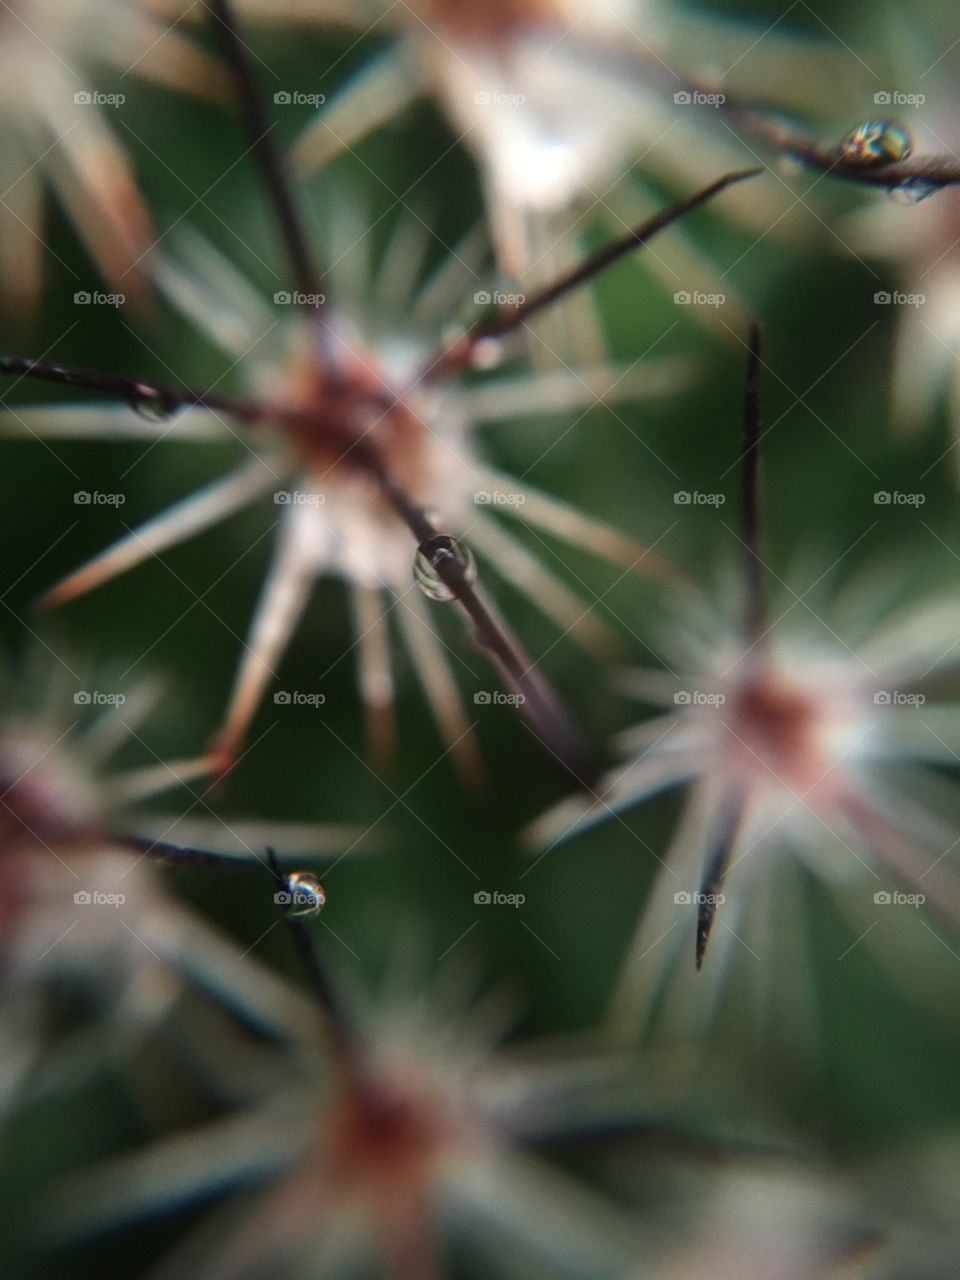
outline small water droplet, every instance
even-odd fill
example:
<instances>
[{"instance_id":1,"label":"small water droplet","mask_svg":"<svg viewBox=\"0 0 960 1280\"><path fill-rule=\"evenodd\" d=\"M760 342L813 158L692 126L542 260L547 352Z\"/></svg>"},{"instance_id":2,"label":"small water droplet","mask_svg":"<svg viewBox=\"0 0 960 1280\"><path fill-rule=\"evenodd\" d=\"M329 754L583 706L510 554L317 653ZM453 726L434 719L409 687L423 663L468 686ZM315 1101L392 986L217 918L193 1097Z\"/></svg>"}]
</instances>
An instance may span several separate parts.
<instances>
[{"instance_id":1,"label":"small water droplet","mask_svg":"<svg viewBox=\"0 0 960 1280\"><path fill-rule=\"evenodd\" d=\"M278 897L291 916L306 918L317 916L327 902L324 888L317 876L310 872L293 872L285 878L285 894Z\"/></svg>"},{"instance_id":2,"label":"small water droplet","mask_svg":"<svg viewBox=\"0 0 960 1280\"><path fill-rule=\"evenodd\" d=\"M484 337L475 342L471 348L470 359L471 364L474 368L485 370L494 368L501 362L504 353L503 344L499 339L492 337Z\"/></svg>"},{"instance_id":3,"label":"small water droplet","mask_svg":"<svg viewBox=\"0 0 960 1280\"><path fill-rule=\"evenodd\" d=\"M130 407L142 418L150 422L163 422L168 420L176 413L178 406L163 392L146 384L137 384L129 400Z\"/></svg>"},{"instance_id":4,"label":"small water droplet","mask_svg":"<svg viewBox=\"0 0 960 1280\"><path fill-rule=\"evenodd\" d=\"M888 195L897 203L908 206L915 205L942 190L944 185L922 178L910 178L888 189Z\"/></svg>"},{"instance_id":5,"label":"small water droplet","mask_svg":"<svg viewBox=\"0 0 960 1280\"><path fill-rule=\"evenodd\" d=\"M868 167L883 165L906 159L912 149L912 142L909 132L901 125L892 121L880 119L863 122L839 143L839 152L846 162Z\"/></svg>"},{"instance_id":6,"label":"small water droplet","mask_svg":"<svg viewBox=\"0 0 960 1280\"><path fill-rule=\"evenodd\" d=\"M472 584L477 578L476 564L472 554L467 547L447 535L439 535L420 544L414 562L414 581L430 599L440 602L450 602L457 598L440 575L437 567L454 562L459 564L466 582Z\"/></svg>"}]
</instances>

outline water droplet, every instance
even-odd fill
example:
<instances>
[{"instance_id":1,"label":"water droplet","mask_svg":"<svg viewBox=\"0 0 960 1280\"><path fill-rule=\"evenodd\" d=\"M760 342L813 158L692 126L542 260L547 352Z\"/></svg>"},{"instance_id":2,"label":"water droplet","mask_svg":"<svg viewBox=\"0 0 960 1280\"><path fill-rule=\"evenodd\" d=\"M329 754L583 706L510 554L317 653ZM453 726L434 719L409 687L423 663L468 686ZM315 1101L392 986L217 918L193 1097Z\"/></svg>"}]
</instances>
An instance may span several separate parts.
<instances>
[{"instance_id":1,"label":"water droplet","mask_svg":"<svg viewBox=\"0 0 960 1280\"><path fill-rule=\"evenodd\" d=\"M450 602L457 598L437 571L440 566L454 562L460 566L465 581L472 584L477 578L476 565L472 554L468 548L447 535L439 535L420 544L414 563L414 581L430 599L441 602Z\"/></svg>"},{"instance_id":2,"label":"water droplet","mask_svg":"<svg viewBox=\"0 0 960 1280\"><path fill-rule=\"evenodd\" d=\"M163 422L168 420L176 413L178 406L163 392L146 384L137 384L129 399L130 407L142 418L150 422Z\"/></svg>"},{"instance_id":3,"label":"water droplet","mask_svg":"<svg viewBox=\"0 0 960 1280\"><path fill-rule=\"evenodd\" d=\"M326 896L324 888L317 876L310 872L292 872L285 880L286 889L284 905L291 916L307 918L318 915L326 903Z\"/></svg>"},{"instance_id":4,"label":"water droplet","mask_svg":"<svg viewBox=\"0 0 960 1280\"><path fill-rule=\"evenodd\" d=\"M895 202L908 206L917 204L943 189L943 185L923 178L910 178L888 189L888 194Z\"/></svg>"},{"instance_id":5,"label":"water droplet","mask_svg":"<svg viewBox=\"0 0 960 1280\"><path fill-rule=\"evenodd\" d=\"M503 344L499 339L492 337L484 337L475 342L471 348L470 361L474 368L485 370L494 368L501 362L504 353Z\"/></svg>"},{"instance_id":6,"label":"water droplet","mask_svg":"<svg viewBox=\"0 0 960 1280\"><path fill-rule=\"evenodd\" d=\"M906 158L912 150L912 141L909 133L903 126L891 121L881 119L867 121L860 125L844 138L839 145L839 152L845 161L866 167L872 167L892 163Z\"/></svg>"}]
</instances>

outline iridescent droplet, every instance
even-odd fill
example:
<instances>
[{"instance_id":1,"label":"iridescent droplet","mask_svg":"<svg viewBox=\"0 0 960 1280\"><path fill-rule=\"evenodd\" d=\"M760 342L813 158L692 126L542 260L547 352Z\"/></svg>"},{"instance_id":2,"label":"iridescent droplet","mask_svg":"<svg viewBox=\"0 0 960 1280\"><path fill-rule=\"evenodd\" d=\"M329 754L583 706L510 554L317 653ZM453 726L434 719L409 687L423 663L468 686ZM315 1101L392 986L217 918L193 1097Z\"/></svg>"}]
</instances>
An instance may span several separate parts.
<instances>
[{"instance_id":1,"label":"iridescent droplet","mask_svg":"<svg viewBox=\"0 0 960 1280\"><path fill-rule=\"evenodd\" d=\"M286 877L286 894L289 900L285 904L290 915L297 917L311 917L317 915L325 905L326 897L324 888L317 876L310 872L293 872Z\"/></svg>"},{"instance_id":2,"label":"iridescent droplet","mask_svg":"<svg viewBox=\"0 0 960 1280\"><path fill-rule=\"evenodd\" d=\"M472 554L467 547L447 535L439 535L420 544L414 562L414 581L430 599L440 602L450 602L457 598L444 581L438 567L454 562L459 565L466 583L472 584L477 578L476 564Z\"/></svg>"},{"instance_id":3,"label":"iridescent droplet","mask_svg":"<svg viewBox=\"0 0 960 1280\"><path fill-rule=\"evenodd\" d=\"M839 152L845 161L866 167L884 165L905 159L912 151L912 141L909 133L903 126L891 121L880 119L863 122L839 143Z\"/></svg>"},{"instance_id":4,"label":"iridescent droplet","mask_svg":"<svg viewBox=\"0 0 960 1280\"><path fill-rule=\"evenodd\" d=\"M895 202L908 206L915 205L942 190L944 185L926 179L917 177L918 178L909 178L898 184L888 188L888 194Z\"/></svg>"},{"instance_id":5,"label":"iridescent droplet","mask_svg":"<svg viewBox=\"0 0 960 1280\"><path fill-rule=\"evenodd\" d=\"M177 410L178 406L163 392L146 384L137 384L129 399L130 407L142 418L150 422L163 422L171 418Z\"/></svg>"}]
</instances>

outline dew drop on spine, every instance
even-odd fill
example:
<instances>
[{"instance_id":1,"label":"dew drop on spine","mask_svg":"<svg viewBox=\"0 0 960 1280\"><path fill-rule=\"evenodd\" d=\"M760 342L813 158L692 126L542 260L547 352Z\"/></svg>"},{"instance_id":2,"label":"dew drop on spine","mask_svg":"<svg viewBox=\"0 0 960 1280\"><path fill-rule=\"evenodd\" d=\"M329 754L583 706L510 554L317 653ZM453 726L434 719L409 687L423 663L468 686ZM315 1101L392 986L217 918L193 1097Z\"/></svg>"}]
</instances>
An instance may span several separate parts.
<instances>
[{"instance_id":1,"label":"dew drop on spine","mask_svg":"<svg viewBox=\"0 0 960 1280\"><path fill-rule=\"evenodd\" d=\"M439 535L420 544L415 558L413 572L414 580L427 597L437 602L449 602L458 598L443 579L441 570L444 565L458 565L467 584L475 583L477 575L476 563L471 551L465 545L446 535Z\"/></svg>"}]
</instances>

